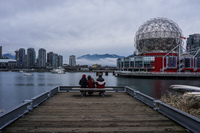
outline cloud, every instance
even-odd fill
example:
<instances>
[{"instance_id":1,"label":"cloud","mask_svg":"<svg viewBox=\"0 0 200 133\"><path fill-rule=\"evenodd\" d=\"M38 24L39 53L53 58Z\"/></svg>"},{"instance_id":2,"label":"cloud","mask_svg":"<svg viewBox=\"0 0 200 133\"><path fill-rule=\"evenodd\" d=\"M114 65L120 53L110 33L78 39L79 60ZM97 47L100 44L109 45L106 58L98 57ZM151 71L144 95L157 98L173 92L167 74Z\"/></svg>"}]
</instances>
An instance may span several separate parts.
<instances>
[{"instance_id":1,"label":"cloud","mask_svg":"<svg viewBox=\"0 0 200 133\"><path fill-rule=\"evenodd\" d=\"M116 62L117 58L104 58L106 59L102 59L93 61L85 59L78 59L76 60L77 64L82 65L87 65L92 66L94 64L98 64L103 66L107 66L105 65L110 66L116 66Z\"/></svg>"},{"instance_id":2,"label":"cloud","mask_svg":"<svg viewBox=\"0 0 200 133\"><path fill-rule=\"evenodd\" d=\"M0 43L3 47L3 53L14 53L15 50L22 47L26 49L32 47L36 49L36 52L40 48L45 48L48 52L52 51L59 54L63 55L64 59L67 59L71 54L78 56L95 53L99 54L112 53L124 56L132 54L134 50L134 38L138 29L143 23L152 18L159 17L165 17L172 20L178 24L186 37L190 34L199 33L200 29L199 25L200 17L198 14L200 1L196 0L191 1L187 0L176 0L178 1L170 0L167 1L163 0L123 0L125 1L117 0L102 0L98 1L90 0L78 0L74 1L70 0L61 0L57 1L51 0L43 0L39 1L35 0L19 0L15 1L11 0L0 0Z\"/></svg>"}]
</instances>

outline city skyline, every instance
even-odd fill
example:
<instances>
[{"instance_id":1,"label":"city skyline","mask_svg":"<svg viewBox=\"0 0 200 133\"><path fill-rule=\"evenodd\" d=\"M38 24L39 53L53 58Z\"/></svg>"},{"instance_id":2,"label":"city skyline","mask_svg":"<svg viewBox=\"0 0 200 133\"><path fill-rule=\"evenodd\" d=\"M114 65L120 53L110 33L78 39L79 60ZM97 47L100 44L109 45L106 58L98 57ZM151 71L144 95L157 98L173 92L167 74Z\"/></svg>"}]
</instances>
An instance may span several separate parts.
<instances>
[{"instance_id":1,"label":"city skyline","mask_svg":"<svg viewBox=\"0 0 200 133\"><path fill-rule=\"evenodd\" d=\"M56 53L50 52L47 53L46 49L42 48L39 49L37 54L36 55L36 50L33 48L27 48L27 50L26 50L23 48L19 48L19 50L16 50L15 53L15 59L19 67L33 67L37 66L43 68L47 67L51 67L55 68L63 66L63 56Z\"/></svg>"},{"instance_id":2,"label":"city skyline","mask_svg":"<svg viewBox=\"0 0 200 133\"><path fill-rule=\"evenodd\" d=\"M38 49L42 47L46 48L46 51L54 51L64 56L64 63L68 63L69 56L74 55L79 56L87 54L103 54L107 53L120 55L123 56L127 56L133 53L134 49L134 40L136 32L143 23L152 18L163 17L171 20L178 24L182 31L184 36L188 38L190 34L200 33L200 29L199 25L200 21L200 17L198 14L200 1L196 0L179 0L175 1L169 0L170 1L158 0L160 1L152 0L135 1L127 0L122 1L118 0L94 1L90 0L80 1L68 1L62 0L58 1L48 0L49 1L44 0L39 3L33 0L28 1L24 0L15 1L7 0L0 0L0 16L1 20L0 24L1 28L0 35L0 43L3 47L3 53L9 53L13 54L16 49L23 47L27 48L32 47ZM76 64L79 64L78 60Z\"/></svg>"}]
</instances>

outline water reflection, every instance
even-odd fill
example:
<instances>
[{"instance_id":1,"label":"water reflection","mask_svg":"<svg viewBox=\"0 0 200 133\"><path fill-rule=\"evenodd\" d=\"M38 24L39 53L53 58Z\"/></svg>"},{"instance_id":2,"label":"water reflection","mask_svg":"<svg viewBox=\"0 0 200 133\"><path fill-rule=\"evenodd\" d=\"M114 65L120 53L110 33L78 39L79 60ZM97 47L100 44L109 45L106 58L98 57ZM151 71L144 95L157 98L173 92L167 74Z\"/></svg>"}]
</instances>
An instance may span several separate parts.
<instances>
[{"instance_id":1,"label":"water reflection","mask_svg":"<svg viewBox=\"0 0 200 133\"><path fill-rule=\"evenodd\" d=\"M33 73L33 76L23 76L23 74L18 72L0 72L0 109L7 109L17 105L18 104L27 99L30 99L35 96L47 90L53 89L54 87L61 86L79 86L79 81L83 74L90 75L96 80L99 77L97 77L95 72L90 72L86 73L80 72L69 72L65 74L40 73ZM199 80L175 80L153 79L139 79L135 78L117 77L113 76L110 72L108 76L103 75L103 79L104 78L106 82L106 86L128 86L145 94L155 98L158 99L167 91L170 85L175 84L191 85L196 86L200 86L200 84Z\"/></svg>"},{"instance_id":2,"label":"water reflection","mask_svg":"<svg viewBox=\"0 0 200 133\"><path fill-rule=\"evenodd\" d=\"M155 98L158 99L160 99L162 95L164 95L169 88L170 85L175 84L189 85L196 86L200 86L200 83L198 79L196 80L185 80L161 79L144 79L132 78L122 77L118 77L117 80L117 86L129 86L136 90L137 90L145 94Z\"/></svg>"}]
</instances>

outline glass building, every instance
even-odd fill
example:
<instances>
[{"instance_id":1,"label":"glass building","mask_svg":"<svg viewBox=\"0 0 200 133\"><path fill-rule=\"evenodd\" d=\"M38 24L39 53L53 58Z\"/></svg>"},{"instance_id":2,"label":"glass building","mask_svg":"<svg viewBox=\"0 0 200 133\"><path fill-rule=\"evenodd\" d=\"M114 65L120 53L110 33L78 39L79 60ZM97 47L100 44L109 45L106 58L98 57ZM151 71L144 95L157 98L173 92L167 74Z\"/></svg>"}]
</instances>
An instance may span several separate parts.
<instances>
[{"instance_id":1,"label":"glass building","mask_svg":"<svg viewBox=\"0 0 200 133\"><path fill-rule=\"evenodd\" d=\"M0 46L0 60L2 57L2 46Z\"/></svg>"},{"instance_id":2,"label":"glass building","mask_svg":"<svg viewBox=\"0 0 200 133\"><path fill-rule=\"evenodd\" d=\"M25 66L26 64L25 53L25 49L24 48L20 48L19 51L19 63L18 61L19 65L20 66Z\"/></svg>"},{"instance_id":3,"label":"glass building","mask_svg":"<svg viewBox=\"0 0 200 133\"><path fill-rule=\"evenodd\" d=\"M75 55L71 55L69 59L69 66L74 67L76 66L76 59Z\"/></svg>"},{"instance_id":4,"label":"glass building","mask_svg":"<svg viewBox=\"0 0 200 133\"><path fill-rule=\"evenodd\" d=\"M53 52L49 52L48 54L47 52L47 66L52 67L53 65Z\"/></svg>"},{"instance_id":5,"label":"glass building","mask_svg":"<svg viewBox=\"0 0 200 133\"><path fill-rule=\"evenodd\" d=\"M58 66L58 54L54 53L53 56L53 60L52 64L54 64L52 66L53 68L57 68Z\"/></svg>"},{"instance_id":6,"label":"glass building","mask_svg":"<svg viewBox=\"0 0 200 133\"><path fill-rule=\"evenodd\" d=\"M200 34L193 34L188 36L190 37L188 38L187 39L187 48L186 46L187 51L190 55L194 55L199 57L200 56L199 52L200 54L199 48L200 50Z\"/></svg>"},{"instance_id":7,"label":"glass building","mask_svg":"<svg viewBox=\"0 0 200 133\"><path fill-rule=\"evenodd\" d=\"M42 48L40 48L38 52L38 66L41 67L46 67L46 50Z\"/></svg>"},{"instance_id":8,"label":"glass building","mask_svg":"<svg viewBox=\"0 0 200 133\"><path fill-rule=\"evenodd\" d=\"M36 56L35 49L33 48L28 48L27 51L27 67L34 67L35 66L35 62Z\"/></svg>"},{"instance_id":9,"label":"glass building","mask_svg":"<svg viewBox=\"0 0 200 133\"><path fill-rule=\"evenodd\" d=\"M58 58L58 67L62 67L63 65L63 56L59 55Z\"/></svg>"}]
</instances>

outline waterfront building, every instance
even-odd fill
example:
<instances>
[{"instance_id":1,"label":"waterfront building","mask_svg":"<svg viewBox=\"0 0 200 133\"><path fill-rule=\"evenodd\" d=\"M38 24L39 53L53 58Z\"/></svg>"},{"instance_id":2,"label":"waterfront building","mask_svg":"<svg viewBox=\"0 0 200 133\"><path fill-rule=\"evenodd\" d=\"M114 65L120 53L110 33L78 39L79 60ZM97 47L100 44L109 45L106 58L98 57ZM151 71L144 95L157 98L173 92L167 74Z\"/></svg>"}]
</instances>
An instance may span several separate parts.
<instances>
[{"instance_id":1,"label":"waterfront building","mask_svg":"<svg viewBox=\"0 0 200 133\"><path fill-rule=\"evenodd\" d=\"M10 69L17 67L17 61L13 59L0 59L0 69L5 69L3 70Z\"/></svg>"},{"instance_id":2,"label":"waterfront building","mask_svg":"<svg viewBox=\"0 0 200 133\"><path fill-rule=\"evenodd\" d=\"M58 58L58 67L62 67L63 65L63 56L59 55Z\"/></svg>"},{"instance_id":3,"label":"waterfront building","mask_svg":"<svg viewBox=\"0 0 200 133\"><path fill-rule=\"evenodd\" d=\"M0 60L2 57L2 46L0 46Z\"/></svg>"},{"instance_id":4,"label":"waterfront building","mask_svg":"<svg viewBox=\"0 0 200 133\"><path fill-rule=\"evenodd\" d=\"M28 48L27 51L27 67L34 67L35 65L35 61L36 57L35 50L34 48Z\"/></svg>"},{"instance_id":5,"label":"waterfront building","mask_svg":"<svg viewBox=\"0 0 200 133\"><path fill-rule=\"evenodd\" d=\"M176 23L171 20L164 18L155 18L146 22L141 26L140 27L136 33L134 46L136 51L134 55L128 57L122 58L118 58L117 61L117 66L118 70L123 71L134 71L157 72L200 72L200 57L196 57L183 53L183 38L182 31ZM187 46L192 48L192 44ZM196 45L200 42L199 41L195 41L198 42Z\"/></svg>"},{"instance_id":6,"label":"waterfront building","mask_svg":"<svg viewBox=\"0 0 200 133\"><path fill-rule=\"evenodd\" d=\"M48 54L47 52L47 66L52 67L53 65L53 52L49 52Z\"/></svg>"},{"instance_id":7,"label":"waterfront building","mask_svg":"<svg viewBox=\"0 0 200 133\"><path fill-rule=\"evenodd\" d=\"M38 66L41 67L46 67L46 50L44 48L40 48L38 51Z\"/></svg>"},{"instance_id":8,"label":"waterfront building","mask_svg":"<svg viewBox=\"0 0 200 133\"><path fill-rule=\"evenodd\" d=\"M199 58L200 54L200 50L199 52L200 48L200 34L193 34L188 36L190 37L188 38L187 39L187 44L186 49L189 54L197 57L198 56Z\"/></svg>"},{"instance_id":9,"label":"waterfront building","mask_svg":"<svg viewBox=\"0 0 200 133\"><path fill-rule=\"evenodd\" d=\"M100 68L102 66L98 64L94 64L90 67L95 68Z\"/></svg>"},{"instance_id":10,"label":"waterfront building","mask_svg":"<svg viewBox=\"0 0 200 133\"><path fill-rule=\"evenodd\" d=\"M19 51L19 59L18 60L19 66L25 66L26 63L25 50L24 48L20 48Z\"/></svg>"},{"instance_id":11,"label":"waterfront building","mask_svg":"<svg viewBox=\"0 0 200 133\"><path fill-rule=\"evenodd\" d=\"M75 55L71 55L69 59L69 66L74 67L76 66L76 59Z\"/></svg>"}]
</instances>

